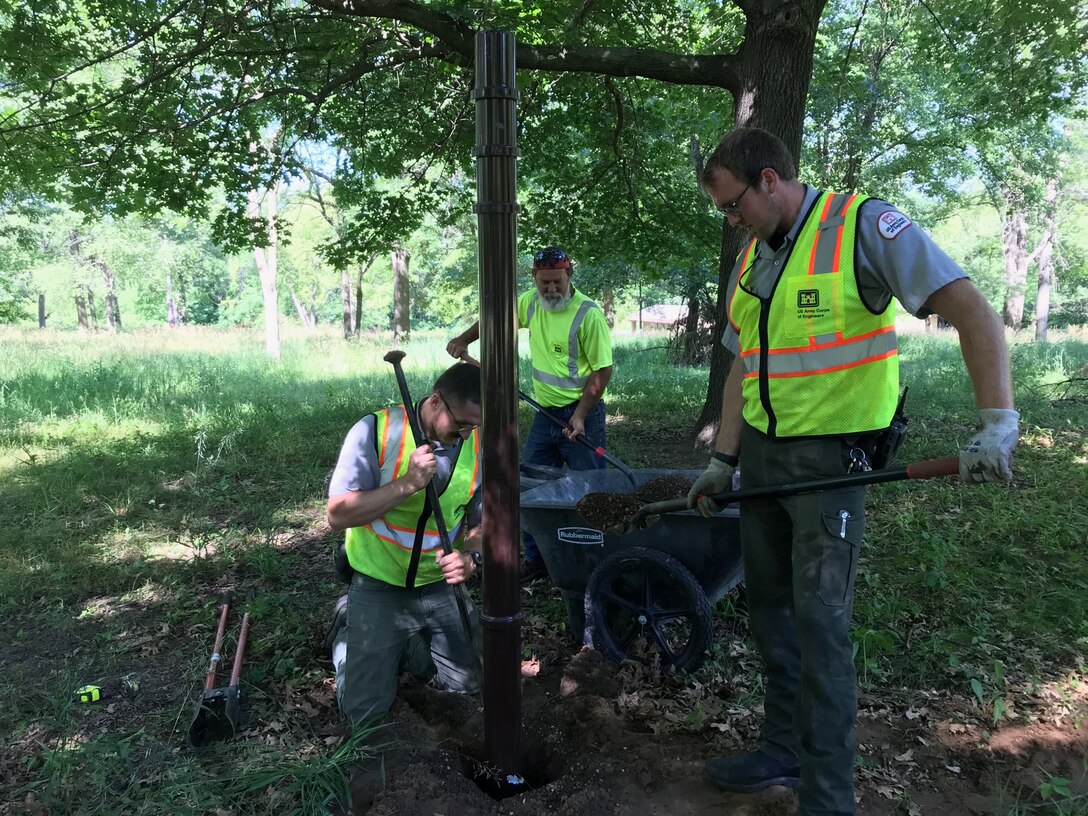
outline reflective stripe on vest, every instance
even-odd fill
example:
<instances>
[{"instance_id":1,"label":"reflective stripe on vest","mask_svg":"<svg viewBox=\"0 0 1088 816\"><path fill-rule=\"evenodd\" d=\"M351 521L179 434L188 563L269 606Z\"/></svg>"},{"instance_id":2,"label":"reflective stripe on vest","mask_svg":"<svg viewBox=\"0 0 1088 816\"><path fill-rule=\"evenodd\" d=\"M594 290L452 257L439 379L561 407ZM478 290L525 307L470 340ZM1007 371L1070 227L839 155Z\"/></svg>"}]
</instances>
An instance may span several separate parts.
<instances>
[{"instance_id":1,"label":"reflective stripe on vest","mask_svg":"<svg viewBox=\"0 0 1088 816\"><path fill-rule=\"evenodd\" d=\"M434 562L434 552L441 549L441 539L433 514L427 513L426 523L420 524L426 509L426 490L419 490L381 517L364 526L346 530L346 552L352 569L390 584L403 587L416 541L420 540L421 555L414 585L419 586L442 580L442 571ZM466 508L479 487L480 478L478 429L475 429L469 439L461 442L449 481L439 497L451 544L458 550ZM375 413L375 434L378 450L381 486L407 474L411 451L415 448L403 405Z\"/></svg>"},{"instance_id":2,"label":"reflective stripe on vest","mask_svg":"<svg viewBox=\"0 0 1088 816\"><path fill-rule=\"evenodd\" d=\"M743 285L756 252L756 241L751 242L738 261L737 285L729 300L729 318L740 338L744 418L749 424L773 437L832 436L860 433L886 428L894 412L898 394L898 365L893 302L877 315L867 309L858 290L854 261L858 209L866 197L823 193L809 211L784 268L768 299L762 301Z\"/></svg>"},{"instance_id":3,"label":"reflective stripe on vest","mask_svg":"<svg viewBox=\"0 0 1088 816\"><path fill-rule=\"evenodd\" d=\"M556 388L576 390L578 394L572 396L572 401L580 397L580 393L589 381L589 374L582 376L579 372L578 363L579 353L578 332L588 313L598 305L574 289L576 295L572 299L572 305L579 304L568 319L569 308L561 313L547 313L550 319L557 320L569 319L570 323L567 329L567 353L564 371L546 371L536 367L538 360L550 361L554 358L547 351L541 348L542 353L531 353L533 368L533 380ZM530 327L530 350L534 349L534 336L540 344L539 332L534 335L531 325L540 299L540 292L534 292L527 306L527 323Z\"/></svg>"}]
</instances>

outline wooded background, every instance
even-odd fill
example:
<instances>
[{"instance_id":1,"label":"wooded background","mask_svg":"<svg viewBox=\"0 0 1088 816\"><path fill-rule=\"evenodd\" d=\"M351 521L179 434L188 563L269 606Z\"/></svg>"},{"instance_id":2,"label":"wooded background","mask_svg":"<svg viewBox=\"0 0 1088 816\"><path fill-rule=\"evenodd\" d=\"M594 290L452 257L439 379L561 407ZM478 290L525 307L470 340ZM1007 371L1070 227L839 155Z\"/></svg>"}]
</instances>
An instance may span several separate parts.
<instances>
[{"instance_id":1,"label":"wooded background","mask_svg":"<svg viewBox=\"0 0 1088 816\"><path fill-rule=\"evenodd\" d=\"M0 321L106 331L150 323L262 325L269 354L278 357L280 320L341 324L348 339L370 329L462 328L477 310L472 71L475 30L513 30L518 42L520 240L527 266L530 249L560 243L578 260L577 282L619 320L643 303L688 303L686 354L708 358L711 371L700 428L715 422L728 359L705 326L722 318L724 279L744 237L724 224L695 183L703 158L731 127L755 124L779 134L800 158L801 178L819 187L886 197L927 228L978 283L1011 328L1045 339L1049 327L1088 323L1088 240L1085 236L1088 136L1084 123L1088 14L1083 4L1058 0L744 0L728 3L687 0L434 2L403 0L274 0L237 2L117 0L0 0Z\"/></svg>"}]
</instances>

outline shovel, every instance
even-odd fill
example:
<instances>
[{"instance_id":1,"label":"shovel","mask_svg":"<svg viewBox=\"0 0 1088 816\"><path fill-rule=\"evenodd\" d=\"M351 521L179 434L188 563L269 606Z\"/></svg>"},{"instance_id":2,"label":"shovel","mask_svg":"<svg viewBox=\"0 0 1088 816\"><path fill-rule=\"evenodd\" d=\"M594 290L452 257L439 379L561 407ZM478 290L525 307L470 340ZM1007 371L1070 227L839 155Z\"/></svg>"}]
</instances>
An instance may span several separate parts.
<instances>
[{"instance_id":1,"label":"shovel","mask_svg":"<svg viewBox=\"0 0 1088 816\"><path fill-rule=\"evenodd\" d=\"M770 498L849 487L909 479L920 479L959 475L959 459L957 455L940 459L928 460L899 467L853 473L840 476L795 483L747 488L715 494L710 496L719 506L747 499ZM608 534L622 535L646 528L657 520L660 515L689 509L686 498L646 504L641 507L631 516L602 530Z\"/></svg>"},{"instance_id":2,"label":"shovel","mask_svg":"<svg viewBox=\"0 0 1088 816\"><path fill-rule=\"evenodd\" d=\"M623 473L633 486L637 486L636 477L631 468L607 452L604 447L595 445L579 433L575 440L594 451L595 454ZM519 398L537 412L564 430L569 430L570 426L557 417L550 413L539 403L519 389ZM466 353L460 356L460 360L479 367L479 362Z\"/></svg>"},{"instance_id":3,"label":"shovel","mask_svg":"<svg viewBox=\"0 0 1088 816\"><path fill-rule=\"evenodd\" d=\"M228 591L221 599L219 621L213 650L202 696L185 738L190 748L202 748L214 742L232 738L238 729L241 704L239 682L250 621L248 612L244 614L238 638L229 686L216 688L216 677L222 658L220 651L222 647L227 619L232 602L232 596Z\"/></svg>"}]
</instances>

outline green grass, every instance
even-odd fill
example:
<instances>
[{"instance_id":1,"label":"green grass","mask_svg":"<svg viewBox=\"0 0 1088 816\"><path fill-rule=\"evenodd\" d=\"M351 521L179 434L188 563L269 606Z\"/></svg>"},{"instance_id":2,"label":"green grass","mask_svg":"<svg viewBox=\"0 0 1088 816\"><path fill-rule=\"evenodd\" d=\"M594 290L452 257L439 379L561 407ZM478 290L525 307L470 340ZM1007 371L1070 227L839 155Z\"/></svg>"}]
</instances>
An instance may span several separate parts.
<instances>
[{"instance_id":1,"label":"green grass","mask_svg":"<svg viewBox=\"0 0 1088 816\"><path fill-rule=\"evenodd\" d=\"M268 360L255 334L196 330L131 332L116 338L0 328L0 612L3 616L0 733L13 796L45 802L53 813L230 813L245 796L258 803L250 812L322 812L321 802L342 792L343 769L360 747L330 743L280 712L283 699L319 690L328 673L313 658L336 587L329 556L334 538L322 525L325 484L344 434L363 412L400 401L381 336L348 345L331 333L289 336L279 365ZM1013 486L965 486L952 481L886 484L873 489L854 614L859 674L863 685L959 690L986 718L1001 719L1024 691L1084 679L1088 649L1088 513L1083 509L1088 490L1087 342L1070 338L1048 344L1016 343L1011 349L1023 430ZM658 339L619 338L608 401L610 449L633 467L655 467L659 431L690 428L705 398L706 370L670 366ZM261 717L262 739L197 758L177 750L199 691L214 623L216 594L228 584L254 589L252 642L245 675L246 693ZM950 455L969 437L975 418L972 395L955 341L945 336L907 336L901 346L911 431L899 462ZM406 374L414 395L422 395L447 363L442 335L407 343ZM72 688L98 681L118 708L113 714L72 702ZM144 673L143 696L131 702L114 693L116 678L132 670ZM523 358L520 382L529 389L529 366ZM532 416L522 408L523 433Z\"/></svg>"}]
</instances>

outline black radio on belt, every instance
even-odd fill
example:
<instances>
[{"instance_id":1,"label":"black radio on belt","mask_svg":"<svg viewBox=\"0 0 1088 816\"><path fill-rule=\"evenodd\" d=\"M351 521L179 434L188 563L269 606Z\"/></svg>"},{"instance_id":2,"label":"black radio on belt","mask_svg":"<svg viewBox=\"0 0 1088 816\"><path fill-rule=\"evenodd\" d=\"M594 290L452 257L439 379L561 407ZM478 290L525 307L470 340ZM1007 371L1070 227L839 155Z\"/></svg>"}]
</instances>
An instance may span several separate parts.
<instances>
[{"instance_id":1,"label":"black radio on belt","mask_svg":"<svg viewBox=\"0 0 1088 816\"><path fill-rule=\"evenodd\" d=\"M872 459L872 466L877 469L888 468L893 462L896 454L907 434L909 418L904 414L905 401L907 394L907 387L903 387L897 406L890 425L878 434Z\"/></svg>"}]
</instances>

